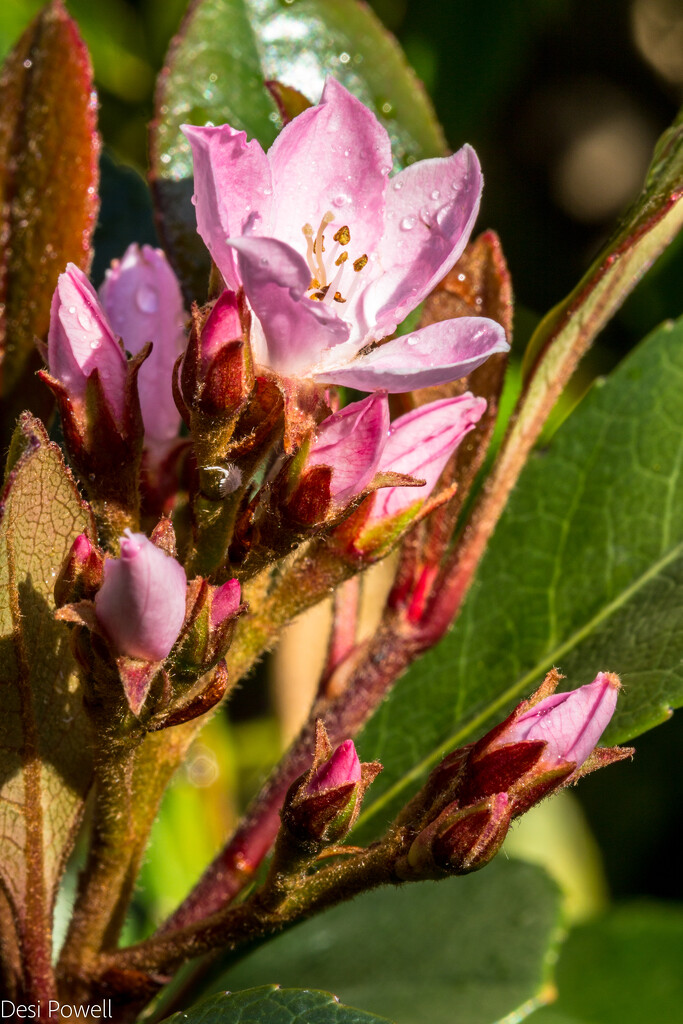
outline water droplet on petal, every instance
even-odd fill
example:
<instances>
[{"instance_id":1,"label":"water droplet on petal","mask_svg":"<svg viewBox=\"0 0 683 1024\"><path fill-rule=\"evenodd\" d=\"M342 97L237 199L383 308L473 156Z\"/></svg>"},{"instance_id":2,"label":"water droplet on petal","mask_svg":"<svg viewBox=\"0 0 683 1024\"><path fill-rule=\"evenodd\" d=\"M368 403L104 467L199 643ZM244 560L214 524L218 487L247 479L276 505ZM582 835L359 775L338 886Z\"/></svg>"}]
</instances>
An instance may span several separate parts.
<instances>
[{"instance_id":1,"label":"water droplet on petal","mask_svg":"<svg viewBox=\"0 0 683 1024\"><path fill-rule=\"evenodd\" d=\"M92 329L92 320L89 314L85 310L80 310L77 316L78 322L83 330L86 331Z\"/></svg>"},{"instance_id":2,"label":"water droplet on petal","mask_svg":"<svg viewBox=\"0 0 683 1024\"><path fill-rule=\"evenodd\" d=\"M90 344L90 348L93 350L97 350L100 346L100 340L98 339L94 339Z\"/></svg>"},{"instance_id":3,"label":"water droplet on petal","mask_svg":"<svg viewBox=\"0 0 683 1024\"><path fill-rule=\"evenodd\" d=\"M338 208L340 208L349 204L351 200L349 195L342 193L340 193L332 199L332 205Z\"/></svg>"},{"instance_id":4,"label":"water droplet on petal","mask_svg":"<svg viewBox=\"0 0 683 1024\"><path fill-rule=\"evenodd\" d=\"M408 231L412 229L416 225L416 220L415 216L410 215L406 216L401 220L400 225L401 230Z\"/></svg>"},{"instance_id":5,"label":"water droplet on petal","mask_svg":"<svg viewBox=\"0 0 683 1024\"><path fill-rule=\"evenodd\" d=\"M400 180L394 180L393 185L394 190L399 191L403 186L403 182Z\"/></svg>"},{"instance_id":6,"label":"water droplet on petal","mask_svg":"<svg viewBox=\"0 0 683 1024\"><path fill-rule=\"evenodd\" d=\"M68 313L72 315L74 315L76 311L76 307L72 305L68 307Z\"/></svg>"},{"instance_id":7,"label":"water droplet on petal","mask_svg":"<svg viewBox=\"0 0 683 1024\"><path fill-rule=\"evenodd\" d=\"M138 288L135 296L135 300L139 310L144 313L152 314L158 311L159 304L158 293L154 288L147 284L142 283Z\"/></svg>"},{"instance_id":8,"label":"water droplet on petal","mask_svg":"<svg viewBox=\"0 0 683 1024\"><path fill-rule=\"evenodd\" d=\"M193 194L191 198L191 202L193 206L197 206L197 200L198 202L196 194Z\"/></svg>"},{"instance_id":9,"label":"water droplet on petal","mask_svg":"<svg viewBox=\"0 0 683 1024\"><path fill-rule=\"evenodd\" d=\"M434 189L431 193L431 198L434 200L438 200L440 197L440 192L438 189Z\"/></svg>"}]
</instances>

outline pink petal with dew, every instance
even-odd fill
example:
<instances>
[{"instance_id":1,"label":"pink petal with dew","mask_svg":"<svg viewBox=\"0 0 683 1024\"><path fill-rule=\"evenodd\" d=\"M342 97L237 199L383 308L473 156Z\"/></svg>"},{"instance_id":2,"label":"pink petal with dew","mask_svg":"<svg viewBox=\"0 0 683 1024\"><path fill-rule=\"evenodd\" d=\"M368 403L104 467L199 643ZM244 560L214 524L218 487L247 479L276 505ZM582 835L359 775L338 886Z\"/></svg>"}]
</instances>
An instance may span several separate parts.
<instances>
[{"instance_id":1,"label":"pink petal with dew","mask_svg":"<svg viewBox=\"0 0 683 1024\"><path fill-rule=\"evenodd\" d=\"M366 391L384 389L391 393L403 393L419 388L451 382L466 376L493 354L510 350L503 327L494 321L483 317L460 317L427 326L416 332L395 338L344 364L340 362L334 365L334 351L329 355L327 366L315 367L312 374L316 381L351 387Z\"/></svg>"},{"instance_id":2,"label":"pink petal with dew","mask_svg":"<svg viewBox=\"0 0 683 1024\"><path fill-rule=\"evenodd\" d=\"M338 505L343 505L365 488L376 472L381 454L387 439L389 427L389 408L385 393L378 393L358 402L350 404L321 423L307 458L306 467L325 465L333 469L330 487L331 496Z\"/></svg>"},{"instance_id":3,"label":"pink petal with dew","mask_svg":"<svg viewBox=\"0 0 683 1024\"><path fill-rule=\"evenodd\" d=\"M402 512L416 501L424 501L429 497L447 462L466 434L476 425L486 408L486 400L467 393L461 396L439 400L420 407L398 418L391 426L390 434L379 461L378 470L404 473L427 482L422 488L408 487L394 487L381 490L376 493L369 524Z\"/></svg>"},{"instance_id":4,"label":"pink petal with dew","mask_svg":"<svg viewBox=\"0 0 683 1024\"><path fill-rule=\"evenodd\" d=\"M328 306L304 297L310 283L310 272L303 258L289 246L273 238L243 237L230 239L230 244L238 253L239 268L246 296L263 329L268 365L285 376L304 373L326 348L342 343L348 339L349 327Z\"/></svg>"},{"instance_id":5,"label":"pink petal with dew","mask_svg":"<svg viewBox=\"0 0 683 1024\"><path fill-rule=\"evenodd\" d=\"M328 78L319 104L306 110L283 128L268 153L274 184L273 222L271 234L286 241L298 251L306 252L302 229L307 222L316 233L324 213L331 211L335 217L326 234L326 250L333 245L332 236L339 227L348 224L351 234L350 248L354 259L377 247L382 233L386 180L392 166L391 145L388 135L373 113L334 79Z\"/></svg>"},{"instance_id":6,"label":"pink petal with dew","mask_svg":"<svg viewBox=\"0 0 683 1024\"><path fill-rule=\"evenodd\" d=\"M112 325L122 339L125 349L136 355L148 341L153 343L152 352L140 369L138 377L138 391L147 441L164 442L176 439L181 419L173 398L171 382L173 367L185 344L183 301L178 281L163 252L148 245L142 247L132 244L121 259L112 264L100 289L100 298Z\"/></svg>"},{"instance_id":7,"label":"pink petal with dew","mask_svg":"<svg viewBox=\"0 0 683 1024\"><path fill-rule=\"evenodd\" d=\"M83 272L70 262L65 273L61 274L52 300L50 326L48 338L48 362L50 373L65 385L73 396L82 397L85 393L87 377L97 368L105 395L116 419L120 421L123 416L127 367L125 355L114 334L92 286Z\"/></svg>"},{"instance_id":8,"label":"pink petal with dew","mask_svg":"<svg viewBox=\"0 0 683 1024\"><path fill-rule=\"evenodd\" d=\"M384 229L380 250L383 273L375 278L363 292L359 315L370 337L378 339L391 334L413 308L418 305L454 265L464 250L477 217L483 182L480 166L475 151L466 145L451 157L419 161L390 179L387 190Z\"/></svg>"},{"instance_id":9,"label":"pink petal with dew","mask_svg":"<svg viewBox=\"0 0 683 1024\"><path fill-rule=\"evenodd\" d=\"M238 131L227 125L215 127L197 127L183 124L182 130L192 146L195 186L197 230L222 274L227 286L234 291L239 290L240 280L234 252L226 243L228 236L241 234L248 219L258 217L257 230L266 230L270 222L273 186L267 157L256 139L247 143L246 132Z\"/></svg>"}]
</instances>

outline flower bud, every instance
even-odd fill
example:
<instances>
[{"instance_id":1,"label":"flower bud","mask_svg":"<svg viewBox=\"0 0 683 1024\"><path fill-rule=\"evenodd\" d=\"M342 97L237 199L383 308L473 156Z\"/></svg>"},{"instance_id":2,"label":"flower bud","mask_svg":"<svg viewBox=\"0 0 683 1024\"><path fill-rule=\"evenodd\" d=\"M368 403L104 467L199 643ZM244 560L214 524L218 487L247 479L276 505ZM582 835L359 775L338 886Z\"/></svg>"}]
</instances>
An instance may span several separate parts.
<instances>
[{"instance_id":1,"label":"flower bud","mask_svg":"<svg viewBox=\"0 0 683 1024\"><path fill-rule=\"evenodd\" d=\"M61 568L54 587L55 605L59 607L84 600L93 600L102 583L104 561L101 554L85 534L80 534L75 540Z\"/></svg>"},{"instance_id":2,"label":"flower bud","mask_svg":"<svg viewBox=\"0 0 683 1024\"><path fill-rule=\"evenodd\" d=\"M316 729L316 750L312 767L290 787L282 812L283 826L296 842L326 843L340 841L351 830L359 813L365 791L382 768L378 763L360 764L352 739L345 741L333 751L322 723L318 721Z\"/></svg>"},{"instance_id":3,"label":"flower bud","mask_svg":"<svg viewBox=\"0 0 683 1024\"><path fill-rule=\"evenodd\" d=\"M71 402L84 403L88 378L97 369L104 396L114 419L119 423L123 420L126 389L127 365L125 355L113 332L92 286L83 272L71 262L59 277L57 287L53 295L47 349L47 357L50 374L65 387Z\"/></svg>"},{"instance_id":4,"label":"flower bud","mask_svg":"<svg viewBox=\"0 0 683 1024\"><path fill-rule=\"evenodd\" d=\"M138 389L145 434L145 443L148 448L163 447L178 436L180 418L173 399L172 376L175 363L185 346L185 315L179 283L163 252L148 245L131 244L121 259L113 262L100 289L100 299L113 327L120 336L126 349L134 355L140 352L147 342L153 342L152 352L141 368L138 377Z\"/></svg>"},{"instance_id":5,"label":"flower bud","mask_svg":"<svg viewBox=\"0 0 683 1024\"><path fill-rule=\"evenodd\" d=\"M179 634L184 622L186 605L186 575L181 565L157 547L143 534L126 531L126 537L121 538L121 558L107 559L104 566L104 583L95 598L95 611L99 623L119 655L159 662L168 655Z\"/></svg>"},{"instance_id":6,"label":"flower bud","mask_svg":"<svg viewBox=\"0 0 683 1024\"><path fill-rule=\"evenodd\" d=\"M207 315L205 310L196 311L187 350L180 373L180 382L183 402L188 411L202 412L206 416L233 416L243 405L253 386L253 376L249 348L245 342L238 298L233 292L226 290L218 297Z\"/></svg>"},{"instance_id":7,"label":"flower bud","mask_svg":"<svg viewBox=\"0 0 683 1024\"><path fill-rule=\"evenodd\" d=\"M188 612L184 634L173 656L173 675L178 678L187 677L193 678L206 672L225 656L231 640L237 615L247 607L241 604L241 589L238 579L230 579L220 586L212 586L200 576L188 585Z\"/></svg>"},{"instance_id":8,"label":"flower bud","mask_svg":"<svg viewBox=\"0 0 683 1024\"><path fill-rule=\"evenodd\" d=\"M413 842L406 858L397 863L397 871L400 877L438 878L446 874L465 874L480 868L490 861L503 843L511 822L511 809L507 793L498 793L474 804L462 808L456 801L445 808L432 824L422 831Z\"/></svg>"}]
</instances>

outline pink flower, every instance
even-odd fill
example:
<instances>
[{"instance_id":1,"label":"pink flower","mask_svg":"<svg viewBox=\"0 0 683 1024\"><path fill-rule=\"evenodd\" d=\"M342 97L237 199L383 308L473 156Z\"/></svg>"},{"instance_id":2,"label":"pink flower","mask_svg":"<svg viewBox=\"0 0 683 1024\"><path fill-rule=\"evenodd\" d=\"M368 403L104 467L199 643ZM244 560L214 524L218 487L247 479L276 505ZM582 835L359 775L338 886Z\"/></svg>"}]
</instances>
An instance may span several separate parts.
<instances>
[{"instance_id":1,"label":"pink flower","mask_svg":"<svg viewBox=\"0 0 683 1024\"><path fill-rule=\"evenodd\" d=\"M240 582L233 577L220 586L213 589L210 616L210 628L214 630L219 628L229 619L235 616L240 607L241 595Z\"/></svg>"},{"instance_id":2,"label":"pink flower","mask_svg":"<svg viewBox=\"0 0 683 1024\"><path fill-rule=\"evenodd\" d=\"M123 420L127 371L127 362L122 348L115 336L105 315L100 306L96 293L84 273L71 262L60 276L53 296L47 347L47 358L50 374L64 385L72 401L84 401L89 376L97 369L105 397L115 420L119 423Z\"/></svg>"},{"instance_id":3,"label":"pink flower","mask_svg":"<svg viewBox=\"0 0 683 1024\"><path fill-rule=\"evenodd\" d=\"M177 437L181 420L172 395L172 373L175 362L185 347L184 321L185 315L179 284L163 252L148 245L131 244L121 259L113 262L100 289L100 299L112 326L121 337L125 348L134 356L149 342L153 343L152 352L139 371L138 388L147 446L163 446Z\"/></svg>"},{"instance_id":4,"label":"pink flower","mask_svg":"<svg viewBox=\"0 0 683 1024\"><path fill-rule=\"evenodd\" d=\"M422 504L431 493L449 459L464 437L476 424L486 408L486 401L467 393L460 396L439 400L422 406L398 418L391 424L390 431L377 465L377 472L390 471L409 475L427 481L423 487L392 487L378 490L372 499L373 505L365 529L391 517L395 517L416 503Z\"/></svg>"},{"instance_id":5,"label":"pink flower","mask_svg":"<svg viewBox=\"0 0 683 1024\"><path fill-rule=\"evenodd\" d=\"M105 560L103 585L95 597L95 612L98 620L119 654L154 661L162 660L168 655L180 632L185 618L187 577L181 564L154 545L143 533L132 533L128 530L120 542L121 558Z\"/></svg>"},{"instance_id":6,"label":"pink flower","mask_svg":"<svg viewBox=\"0 0 683 1024\"><path fill-rule=\"evenodd\" d=\"M304 796L313 796L352 783L359 783L362 777L361 766L353 741L347 740L337 747L331 757L318 768L311 777L306 786Z\"/></svg>"},{"instance_id":7,"label":"pink flower","mask_svg":"<svg viewBox=\"0 0 683 1024\"><path fill-rule=\"evenodd\" d=\"M322 422L312 443L306 461L306 468L322 465L331 467L330 496L336 505L343 506L366 487L376 472L382 451L386 443L389 427L389 410L386 394L378 393L358 402L350 404Z\"/></svg>"},{"instance_id":8,"label":"pink flower","mask_svg":"<svg viewBox=\"0 0 683 1024\"><path fill-rule=\"evenodd\" d=\"M488 748L487 752L505 745L523 742L544 741L546 746L541 759L545 768L551 767L558 762L572 762L579 768L592 753L615 711L620 684L616 676L600 672L592 683L571 691L553 694L533 706L517 718L512 720L509 726L497 735Z\"/></svg>"},{"instance_id":9,"label":"pink flower","mask_svg":"<svg viewBox=\"0 0 683 1024\"><path fill-rule=\"evenodd\" d=\"M389 336L453 266L464 249L477 214L483 180L475 152L467 145L451 157L418 162L389 179L392 163L389 137L372 112L334 80L328 78L320 104L303 112L284 128L266 155L257 142L231 127L183 127L193 149L198 230L231 291L243 289L256 317L252 340L257 362L282 374L368 390L402 392L463 377L493 353L508 350L503 328L486 318L466 317L435 324L366 352L364 346Z\"/></svg>"}]
</instances>

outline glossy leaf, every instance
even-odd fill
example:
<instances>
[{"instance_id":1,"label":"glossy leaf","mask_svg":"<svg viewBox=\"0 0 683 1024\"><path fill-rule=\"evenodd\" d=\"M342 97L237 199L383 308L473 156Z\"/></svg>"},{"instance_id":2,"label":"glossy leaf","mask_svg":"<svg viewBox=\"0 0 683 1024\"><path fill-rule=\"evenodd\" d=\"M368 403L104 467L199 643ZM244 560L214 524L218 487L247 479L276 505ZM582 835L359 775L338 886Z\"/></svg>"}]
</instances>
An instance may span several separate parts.
<instances>
[{"instance_id":1,"label":"glossy leaf","mask_svg":"<svg viewBox=\"0 0 683 1024\"><path fill-rule=\"evenodd\" d=\"M190 203L192 165L189 145L178 129L181 124L230 123L269 147L281 122L277 104L264 82L274 80L293 88L314 103L318 101L326 75L334 75L375 111L391 135L396 169L416 159L442 154L446 145L429 101L398 47L367 6L353 0L199 0L192 7L171 48L157 93L157 118L152 131L152 176L162 235L192 296L204 299L210 263L196 232L194 211Z\"/></svg>"},{"instance_id":2,"label":"glossy leaf","mask_svg":"<svg viewBox=\"0 0 683 1024\"><path fill-rule=\"evenodd\" d=\"M529 1024L632 1024L650 1024L655 1021L679 1021L682 1015L683 997L683 912L680 907L663 904L632 904L617 907L603 917L574 930L563 947L557 967L558 1000L555 1004L532 1015Z\"/></svg>"},{"instance_id":3,"label":"glossy leaf","mask_svg":"<svg viewBox=\"0 0 683 1024\"><path fill-rule=\"evenodd\" d=\"M58 570L75 537L83 531L95 535L92 521L56 446L50 443L40 422L24 413L13 438L7 478L0 500L0 745L3 752L3 768L0 777L0 884L7 894L21 942L33 947L33 960L38 962L41 944L49 951L49 922L56 889L83 805L90 778L88 725L83 708L79 682L66 628L54 619L53 589Z\"/></svg>"},{"instance_id":4,"label":"glossy leaf","mask_svg":"<svg viewBox=\"0 0 683 1024\"><path fill-rule=\"evenodd\" d=\"M655 331L604 383L598 383L553 438L551 445L526 466L487 552L459 619L444 641L411 668L361 736L359 750L364 759L381 759L386 769L373 786L364 814L367 825L376 831L390 812L391 798L404 799L409 786L446 751L476 738L532 690L553 664L567 674L567 687L587 683L600 669L619 672L625 688L604 741L624 742L668 718L670 707L683 704L683 480L679 468L683 459L683 321Z\"/></svg>"},{"instance_id":5,"label":"glossy leaf","mask_svg":"<svg viewBox=\"0 0 683 1024\"><path fill-rule=\"evenodd\" d=\"M58 275L69 260L87 270L91 259L90 243L97 215L97 159L99 143L96 131L96 107L89 56L75 25L59 0L54 0L32 22L6 60L0 80L3 101L0 116L0 236L3 244L0 259L0 390L5 428L12 429L15 416L26 406L48 408L46 389L33 378L39 362L33 339L45 337L48 328L50 303Z\"/></svg>"},{"instance_id":6,"label":"glossy leaf","mask_svg":"<svg viewBox=\"0 0 683 1024\"><path fill-rule=\"evenodd\" d=\"M342 1000L404 1024L488 1024L525 1005L528 1013L547 992L550 965L556 953L561 899L555 884L538 868L500 859L480 873L433 883L411 883L397 889L384 888L340 905L272 940L224 975L220 982L232 988L271 980L286 985L321 985L335 992Z\"/></svg>"},{"instance_id":7,"label":"glossy leaf","mask_svg":"<svg viewBox=\"0 0 683 1024\"><path fill-rule=\"evenodd\" d=\"M381 1024L382 1018L341 1004L335 996L327 992L311 990L283 989L273 985L268 985L239 992L226 992L203 1001L185 1012L179 1012L166 1019L165 1024L242 1024L374 1024Z\"/></svg>"}]
</instances>

